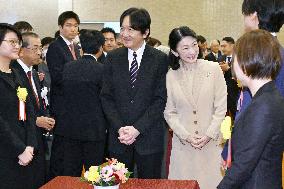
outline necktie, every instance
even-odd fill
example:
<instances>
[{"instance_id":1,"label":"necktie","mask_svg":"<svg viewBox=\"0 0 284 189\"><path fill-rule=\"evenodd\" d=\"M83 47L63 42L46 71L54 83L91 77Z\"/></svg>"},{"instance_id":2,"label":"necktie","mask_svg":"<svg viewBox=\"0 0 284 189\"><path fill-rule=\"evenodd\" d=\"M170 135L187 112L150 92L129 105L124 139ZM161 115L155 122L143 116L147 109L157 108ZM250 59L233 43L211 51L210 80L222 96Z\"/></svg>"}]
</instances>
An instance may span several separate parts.
<instances>
[{"instance_id":1,"label":"necktie","mask_svg":"<svg viewBox=\"0 0 284 189\"><path fill-rule=\"evenodd\" d=\"M74 60L78 60L77 59L74 48L74 44L70 44L69 47Z\"/></svg>"},{"instance_id":2,"label":"necktie","mask_svg":"<svg viewBox=\"0 0 284 189\"><path fill-rule=\"evenodd\" d=\"M134 84L136 80L137 76L138 67L138 63L136 58L137 56L136 52L133 52L133 60L131 64L130 71L130 79L131 87L134 88Z\"/></svg>"},{"instance_id":3,"label":"necktie","mask_svg":"<svg viewBox=\"0 0 284 189\"><path fill-rule=\"evenodd\" d=\"M32 72L30 71L28 71L27 74L30 85L33 91L33 93L36 99L36 103L39 109L40 106L39 101L39 100L38 96L37 96L34 88L32 84Z\"/></svg>"}]
</instances>

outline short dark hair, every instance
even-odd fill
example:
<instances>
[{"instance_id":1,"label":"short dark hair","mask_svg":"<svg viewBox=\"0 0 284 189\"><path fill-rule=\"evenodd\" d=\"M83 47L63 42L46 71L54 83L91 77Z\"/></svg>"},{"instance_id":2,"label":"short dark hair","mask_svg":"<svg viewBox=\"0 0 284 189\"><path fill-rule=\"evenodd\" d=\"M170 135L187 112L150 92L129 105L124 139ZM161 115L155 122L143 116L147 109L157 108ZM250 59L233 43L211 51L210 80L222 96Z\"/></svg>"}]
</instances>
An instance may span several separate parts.
<instances>
[{"instance_id":1,"label":"short dark hair","mask_svg":"<svg viewBox=\"0 0 284 189\"><path fill-rule=\"evenodd\" d=\"M235 44L235 40L231 37L225 37L221 40L223 41L227 41L226 42L231 44Z\"/></svg>"},{"instance_id":2,"label":"short dark hair","mask_svg":"<svg viewBox=\"0 0 284 189\"><path fill-rule=\"evenodd\" d=\"M54 37L55 39L60 36L60 30L58 30L54 33Z\"/></svg>"},{"instance_id":3,"label":"short dark hair","mask_svg":"<svg viewBox=\"0 0 284 189\"><path fill-rule=\"evenodd\" d=\"M13 26L9 24L5 23L0 23L0 45L1 45L3 40L4 40L6 34L10 32L14 32L17 36L19 41L22 42L22 36L20 32Z\"/></svg>"},{"instance_id":4,"label":"short dark hair","mask_svg":"<svg viewBox=\"0 0 284 189\"><path fill-rule=\"evenodd\" d=\"M72 19L72 18L76 20L78 24L80 24L80 20L78 16L75 12L71 11L66 11L62 13L61 13L58 18L58 25L62 27L63 27L66 21L66 20L71 19Z\"/></svg>"},{"instance_id":5,"label":"short dark hair","mask_svg":"<svg viewBox=\"0 0 284 189\"><path fill-rule=\"evenodd\" d=\"M257 14L259 22L259 29L263 29L268 31L271 32L279 32L279 31L284 23L284 1L282 0L244 0L242 4L242 11L243 15L249 15L255 13L253 12L257 12Z\"/></svg>"},{"instance_id":6,"label":"short dark hair","mask_svg":"<svg viewBox=\"0 0 284 189\"><path fill-rule=\"evenodd\" d=\"M120 18L120 26L122 26L122 23L125 17L128 16L129 16L131 28L132 28L135 30L139 31L143 34L145 34L147 29L149 29L149 33L147 37L150 35L150 32L151 18L147 10L143 8L138 9L138 8L133 7L128 9L123 12Z\"/></svg>"},{"instance_id":7,"label":"short dark hair","mask_svg":"<svg viewBox=\"0 0 284 189\"><path fill-rule=\"evenodd\" d=\"M44 46L52 43L55 39L51 37L43 37L45 38L41 39L41 43L43 47Z\"/></svg>"},{"instance_id":8,"label":"short dark hair","mask_svg":"<svg viewBox=\"0 0 284 189\"><path fill-rule=\"evenodd\" d=\"M206 38L201 35L198 35L197 38L197 42L204 43L206 42Z\"/></svg>"},{"instance_id":9,"label":"short dark hair","mask_svg":"<svg viewBox=\"0 0 284 189\"><path fill-rule=\"evenodd\" d=\"M171 50L176 51L177 45L183 38L189 36L195 39L197 39L197 35L196 34L193 30L186 26L180 26L182 27L175 28L172 30L169 36L169 39L168 44ZM180 58L175 56L170 50L169 55L169 57L170 65L173 70L177 70L180 66L179 61Z\"/></svg>"},{"instance_id":10,"label":"short dark hair","mask_svg":"<svg viewBox=\"0 0 284 189\"><path fill-rule=\"evenodd\" d=\"M234 48L234 53L233 57L237 59L238 63L245 74L250 77L254 79L258 79L269 78L275 79L280 69L281 65L281 50L280 52L281 47L279 43L276 38L272 36L268 31L258 29L260 30L254 30L246 33L238 39Z\"/></svg>"},{"instance_id":11,"label":"short dark hair","mask_svg":"<svg viewBox=\"0 0 284 189\"><path fill-rule=\"evenodd\" d=\"M86 53L91 54L95 54L99 52L100 48L104 45L105 41L105 39L103 35L100 31L94 30L85 30L85 31L81 33L79 37L83 52Z\"/></svg>"},{"instance_id":12,"label":"short dark hair","mask_svg":"<svg viewBox=\"0 0 284 189\"><path fill-rule=\"evenodd\" d=\"M26 47L30 45L30 44L29 38L31 37L35 38L39 38L39 35L33 32L24 32L26 33L22 33L22 41L23 39L22 47Z\"/></svg>"},{"instance_id":13,"label":"short dark hair","mask_svg":"<svg viewBox=\"0 0 284 189\"><path fill-rule=\"evenodd\" d=\"M20 32L22 33L23 32L28 31L32 31L33 29L33 27L28 22L24 21L19 21L14 23L14 27Z\"/></svg>"},{"instance_id":14,"label":"short dark hair","mask_svg":"<svg viewBox=\"0 0 284 189\"><path fill-rule=\"evenodd\" d=\"M116 38L116 34L114 30L115 29L113 29L109 27L106 27L102 29L101 32L102 34L107 33L113 33L115 40Z\"/></svg>"}]
</instances>

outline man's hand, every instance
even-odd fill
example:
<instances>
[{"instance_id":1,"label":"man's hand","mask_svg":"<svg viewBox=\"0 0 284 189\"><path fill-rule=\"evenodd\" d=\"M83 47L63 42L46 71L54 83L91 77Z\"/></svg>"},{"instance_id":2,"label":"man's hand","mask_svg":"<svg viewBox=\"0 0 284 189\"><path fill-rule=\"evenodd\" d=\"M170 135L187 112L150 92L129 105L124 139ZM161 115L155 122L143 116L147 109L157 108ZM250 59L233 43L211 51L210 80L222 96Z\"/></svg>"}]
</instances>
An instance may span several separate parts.
<instances>
[{"instance_id":1,"label":"man's hand","mask_svg":"<svg viewBox=\"0 0 284 189\"><path fill-rule=\"evenodd\" d=\"M127 145L131 145L136 139L137 137L140 133L139 131L132 126L124 126L126 127L121 127L118 132L119 132L119 136L118 139L119 139L121 143L123 143Z\"/></svg>"},{"instance_id":2,"label":"man's hand","mask_svg":"<svg viewBox=\"0 0 284 189\"><path fill-rule=\"evenodd\" d=\"M43 128L49 131L50 130L54 127L55 123L55 120L52 118L41 116L42 117L37 117L36 121L36 125L39 127Z\"/></svg>"},{"instance_id":3,"label":"man's hand","mask_svg":"<svg viewBox=\"0 0 284 189\"><path fill-rule=\"evenodd\" d=\"M18 162L20 165L25 166L27 165L32 161L34 153L33 155L33 147L28 146L26 147L24 152L18 156L19 161Z\"/></svg>"},{"instance_id":4,"label":"man's hand","mask_svg":"<svg viewBox=\"0 0 284 189\"><path fill-rule=\"evenodd\" d=\"M225 72L229 70L230 68L228 64L229 63L227 63L223 61L224 62L220 62L219 64L223 72Z\"/></svg>"},{"instance_id":5,"label":"man's hand","mask_svg":"<svg viewBox=\"0 0 284 189\"><path fill-rule=\"evenodd\" d=\"M45 74L40 72L38 72L39 80L42 81L44 80Z\"/></svg>"}]
</instances>

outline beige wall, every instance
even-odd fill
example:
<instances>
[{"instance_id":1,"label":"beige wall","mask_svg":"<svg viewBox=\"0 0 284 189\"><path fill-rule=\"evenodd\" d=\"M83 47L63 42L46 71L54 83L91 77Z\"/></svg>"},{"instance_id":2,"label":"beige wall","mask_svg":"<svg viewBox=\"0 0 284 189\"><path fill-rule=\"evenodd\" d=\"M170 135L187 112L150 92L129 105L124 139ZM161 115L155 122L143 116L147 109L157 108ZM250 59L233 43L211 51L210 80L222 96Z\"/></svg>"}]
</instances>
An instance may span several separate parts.
<instances>
[{"instance_id":1,"label":"beige wall","mask_svg":"<svg viewBox=\"0 0 284 189\"><path fill-rule=\"evenodd\" d=\"M243 17L241 13L241 4L243 0L162 0L164 1L158 0L73 0L73 9L79 14L82 21L119 21L119 18L122 12L126 9L133 6L146 8L149 12L152 18L151 31L151 36L160 39L163 44L167 44L169 32L175 27L186 25L193 29L199 34L203 35L207 38L208 42L214 38L221 39L225 36L231 36L237 39L243 32ZM284 32L282 31L278 38L281 40L282 44L284 44Z\"/></svg>"},{"instance_id":2,"label":"beige wall","mask_svg":"<svg viewBox=\"0 0 284 189\"><path fill-rule=\"evenodd\" d=\"M58 29L57 24L57 17L62 11L69 10L74 10L80 17L81 21L118 21L121 14L124 10L130 7L143 7L148 10L152 18L151 31L151 36L160 39L165 44L167 44L169 32L175 27L186 25L190 27L199 34L203 35L207 38L208 42L212 39L216 38L220 39L225 36L231 36L236 39L243 33L243 18L241 12L241 4L243 0L40 0L0 0L1 5L0 10L0 22L4 22L13 23L18 20L28 20L34 27L36 32L43 36L53 36L54 32ZM284 30L283 27L278 38L284 46Z\"/></svg>"},{"instance_id":3,"label":"beige wall","mask_svg":"<svg viewBox=\"0 0 284 189\"><path fill-rule=\"evenodd\" d=\"M20 20L24 20L29 22L34 28L35 32L39 34L42 37L49 36L53 36L55 31L57 30L58 4L58 0L0 0L0 22L3 22L12 24Z\"/></svg>"}]
</instances>

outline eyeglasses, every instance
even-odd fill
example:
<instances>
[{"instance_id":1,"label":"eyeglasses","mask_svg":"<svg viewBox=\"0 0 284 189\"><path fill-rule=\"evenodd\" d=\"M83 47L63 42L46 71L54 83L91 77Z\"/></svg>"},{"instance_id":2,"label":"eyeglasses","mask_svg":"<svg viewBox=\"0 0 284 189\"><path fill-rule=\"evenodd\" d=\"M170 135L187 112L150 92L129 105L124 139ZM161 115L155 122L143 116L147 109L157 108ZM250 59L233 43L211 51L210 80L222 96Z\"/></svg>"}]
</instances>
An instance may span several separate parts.
<instances>
[{"instance_id":1,"label":"eyeglasses","mask_svg":"<svg viewBox=\"0 0 284 189\"><path fill-rule=\"evenodd\" d=\"M39 47L23 47L30 50L31 50L35 53L39 52L38 51L42 52L43 50L41 46Z\"/></svg>"},{"instance_id":2,"label":"eyeglasses","mask_svg":"<svg viewBox=\"0 0 284 189\"><path fill-rule=\"evenodd\" d=\"M19 45L21 48L22 44L22 41L16 40L10 39L12 40L2 40L8 42L11 46L16 47L16 45Z\"/></svg>"}]
</instances>

